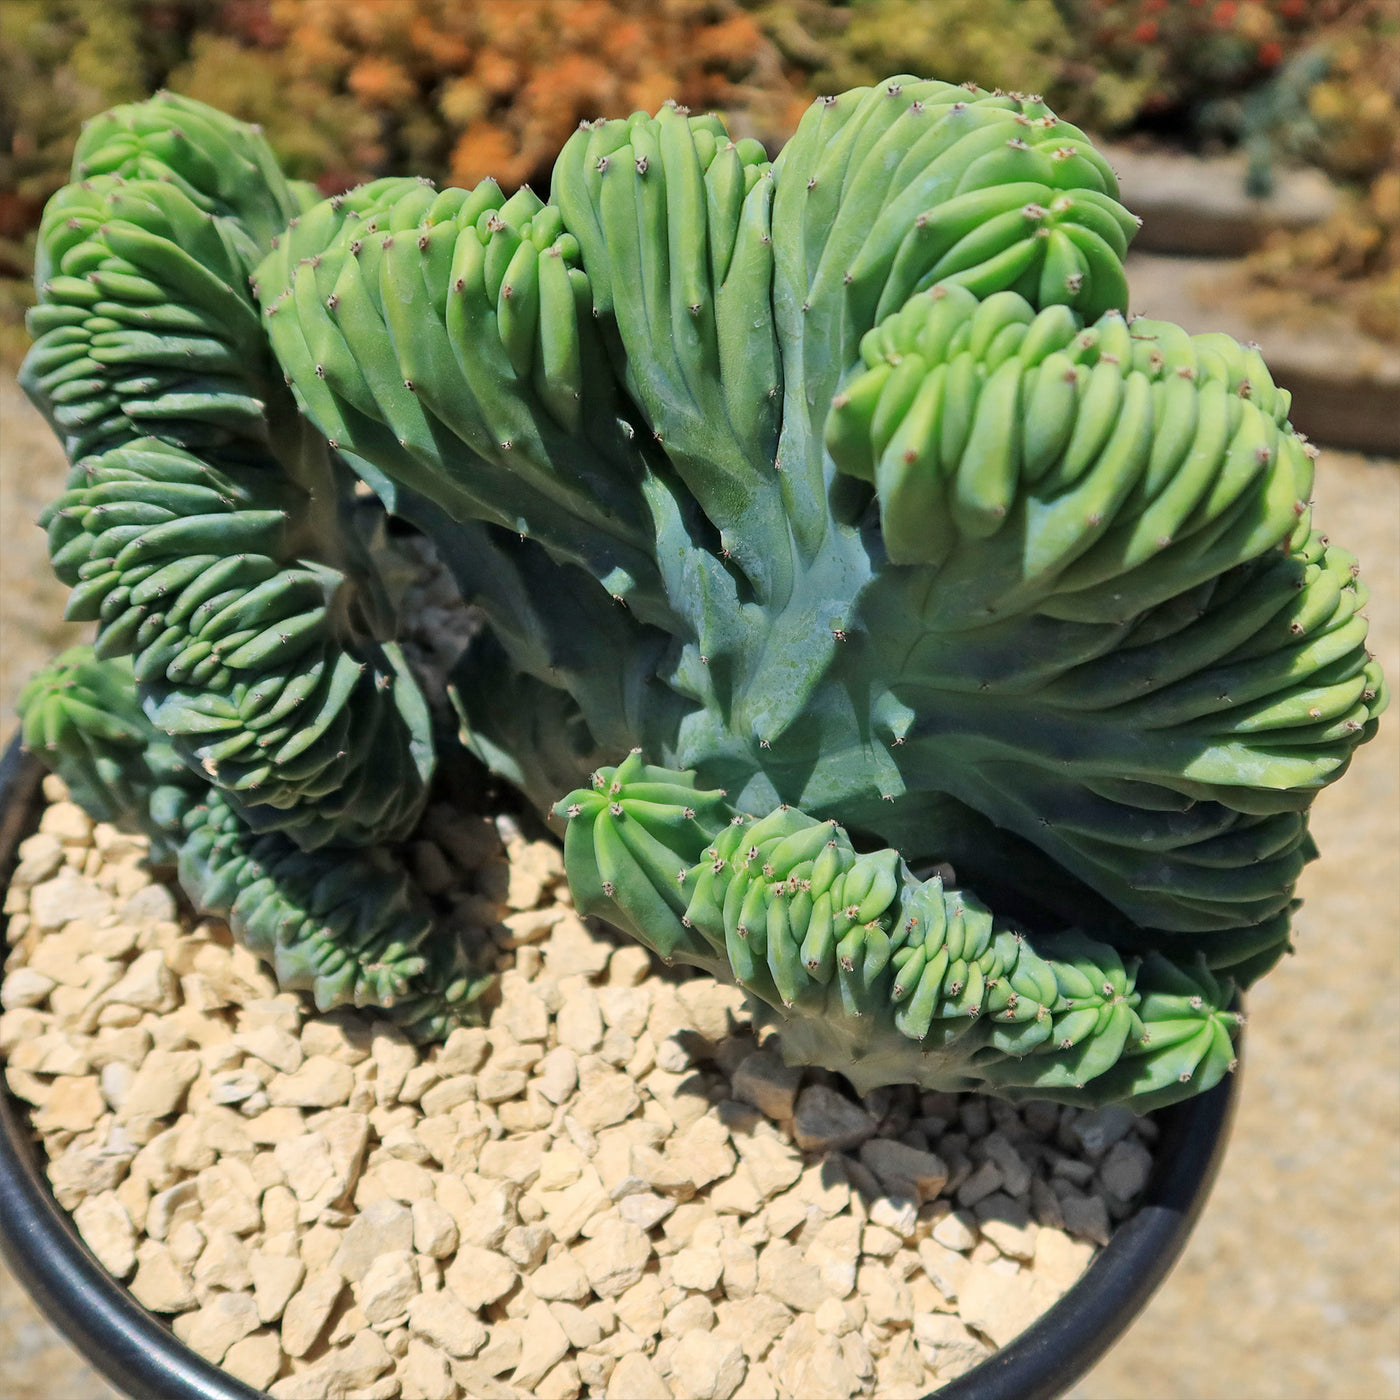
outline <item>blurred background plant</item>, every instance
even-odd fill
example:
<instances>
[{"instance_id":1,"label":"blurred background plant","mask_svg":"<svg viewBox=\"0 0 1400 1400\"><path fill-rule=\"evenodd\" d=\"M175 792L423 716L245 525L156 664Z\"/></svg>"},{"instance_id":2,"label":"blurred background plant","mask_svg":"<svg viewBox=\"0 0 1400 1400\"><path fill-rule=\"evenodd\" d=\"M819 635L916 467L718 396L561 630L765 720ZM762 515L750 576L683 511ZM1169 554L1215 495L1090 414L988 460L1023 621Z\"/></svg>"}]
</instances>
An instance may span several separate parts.
<instances>
[{"instance_id":1,"label":"blurred background plant","mask_svg":"<svg viewBox=\"0 0 1400 1400\"><path fill-rule=\"evenodd\" d=\"M1389 0L871 0L5 0L0 6L0 357L12 363L23 350L34 232L44 201L64 180L81 120L166 85L261 124L288 171L331 192L381 174L417 173L465 185L492 173L507 187L542 180L576 123L604 112L656 107L667 98L725 113L736 132L779 146L812 96L907 71L1042 94L1060 114L1098 134L1201 150L1243 148L1252 190L1264 192L1280 160L1317 163L1344 187L1343 207L1327 226L1273 239L1245 268L1248 287L1280 298L1346 305L1370 334L1400 339L1400 8Z\"/></svg>"},{"instance_id":2,"label":"blurred background plant","mask_svg":"<svg viewBox=\"0 0 1400 1400\"><path fill-rule=\"evenodd\" d=\"M261 125L288 172L332 192L381 174L414 173L463 184L494 174L506 188L545 178L559 149L580 120L619 110L654 109L668 98L730 114L733 125L776 146L794 126L810 97L755 19L732 0L180 0L5 0L0 15L0 349L11 362L24 349L22 314L30 303L33 234L46 198L64 182L81 121L111 105L169 86Z\"/></svg>"},{"instance_id":3,"label":"blurred background plant","mask_svg":"<svg viewBox=\"0 0 1400 1400\"><path fill-rule=\"evenodd\" d=\"M1252 194L1268 195L1278 163L1302 160L1319 167L1338 183L1342 200L1336 213L1320 227L1274 233L1231 280L1252 316L1300 317L1322 306L1343 311L1368 335L1400 342L1400 6L1388 0L1054 0L1066 25L1084 36L1075 63L1089 57L1079 86L1059 100L1065 113L1109 133L1156 134L1204 149L1238 146L1247 154L1246 185Z\"/></svg>"},{"instance_id":4,"label":"blurred background plant","mask_svg":"<svg viewBox=\"0 0 1400 1400\"><path fill-rule=\"evenodd\" d=\"M1344 310L1368 334L1393 343L1400 342L1400 7L1391 0L1362 0L1325 19L1316 42L1327 53L1327 73L1307 92L1308 111L1317 131L1311 157L1341 185L1341 208L1322 226L1273 237L1246 261L1244 284L1256 294L1248 303L1255 314L1325 305Z\"/></svg>"}]
</instances>

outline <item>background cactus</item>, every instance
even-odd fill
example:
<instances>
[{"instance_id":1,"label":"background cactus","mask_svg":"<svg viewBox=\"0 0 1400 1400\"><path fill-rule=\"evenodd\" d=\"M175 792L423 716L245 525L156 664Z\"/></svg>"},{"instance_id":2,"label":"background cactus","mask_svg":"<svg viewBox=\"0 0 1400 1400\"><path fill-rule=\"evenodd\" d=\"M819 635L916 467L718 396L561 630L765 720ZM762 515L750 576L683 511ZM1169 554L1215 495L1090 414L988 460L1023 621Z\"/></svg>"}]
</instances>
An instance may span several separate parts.
<instances>
[{"instance_id":1,"label":"background cactus","mask_svg":"<svg viewBox=\"0 0 1400 1400\"><path fill-rule=\"evenodd\" d=\"M283 180L256 133L181 98L118 110L89 129L77 176L46 214L41 298L25 380L79 460L48 522L55 566L75 585L73 615L98 621L97 658L36 684L25 722L59 763L177 843L187 888L318 999L392 1002L420 1033L440 1032L479 992L464 951L429 935L385 852L417 819L433 763L426 706L395 652L384 596L348 515L348 468L426 533L489 625L452 677L465 743L548 812L560 798L575 897L662 952L734 979L772 1009L787 1054L855 1077L1149 1107L1213 1083L1232 1063L1230 998L1284 951L1294 880L1311 853L1305 808L1374 729L1385 691L1364 644L1355 562L1310 528L1311 456L1256 351L1158 322L1128 321L1122 259L1135 224L1102 157L1038 99L901 76L814 102L780 157L679 106L581 126L556 161L550 196L385 179L321 202ZM129 655L138 704L106 735L87 670ZM910 872L951 860L960 888Z\"/></svg>"}]
</instances>

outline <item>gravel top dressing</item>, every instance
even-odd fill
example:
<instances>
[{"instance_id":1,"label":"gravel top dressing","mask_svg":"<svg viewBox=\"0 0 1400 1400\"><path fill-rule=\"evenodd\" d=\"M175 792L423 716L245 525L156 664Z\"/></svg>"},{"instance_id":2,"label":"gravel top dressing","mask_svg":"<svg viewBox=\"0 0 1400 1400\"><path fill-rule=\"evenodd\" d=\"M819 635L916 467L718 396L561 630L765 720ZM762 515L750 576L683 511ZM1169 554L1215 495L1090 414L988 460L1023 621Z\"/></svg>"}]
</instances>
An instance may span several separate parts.
<instances>
[{"instance_id":1,"label":"gravel top dressing","mask_svg":"<svg viewBox=\"0 0 1400 1400\"><path fill-rule=\"evenodd\" d=\"M280 1400L606 1396L613 1400L922 1396L1011 1340L1073 1285L1148 1179L1154 1125L1119 1108L1090 1111L890 1088L856 1099L836 1075L785 1068L774 1046L756 1041L739 993L706 977L657 968L647 952L576 916L554 845L525 838L510 818L464 817L446 805L431 809L411 852L416 875L446 923L494 940L502 977L484 1024L425 1051L368 1012L324 1014L274 983L220 922L190 917L163 873L145 865L146 841L90 820L51 776L40 830L25 841L5 902L11 925L0 1032L10 1089L31 1105L56 1196L102 1264L197 1352Z\"/></svg>"}]
</instances>

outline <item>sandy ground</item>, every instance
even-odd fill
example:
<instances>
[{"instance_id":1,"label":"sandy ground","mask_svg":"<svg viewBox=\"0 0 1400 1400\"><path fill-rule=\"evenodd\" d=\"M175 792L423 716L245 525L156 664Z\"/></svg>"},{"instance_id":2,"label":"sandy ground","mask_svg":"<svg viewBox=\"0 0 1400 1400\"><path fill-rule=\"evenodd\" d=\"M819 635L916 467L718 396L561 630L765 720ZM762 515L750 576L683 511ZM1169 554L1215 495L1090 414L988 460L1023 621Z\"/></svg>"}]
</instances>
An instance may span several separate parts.
<instances>
[{"instance_id":1,"label":"sandy ground","mask_svg":"<svg viewBox=\"0 0 1400 1400\"><path fill-rule=\"evenodd\" d=\"M1121 1344L1072 1392L1071 1400L1396 1400L1400 1393L1400 867L1400 718L1392 712L1347 779L1318 800L1313 830L1324 855L1304 877L1297 952L1251 995L1247 1072L1233 1142L1210 1204L1176 1272ZM6 377L0 380L0 735L12 732L17 691L30 670L79 631L60 622L64 590L48 574L42 533L30 524L39 507L62 488L65 466L46 427ZM1362 559L1371 589L1372 644L1394 685L1400 678L1400 463L1326 452L1315 492L1321 524ZM7 1400L105 1400L112 1394L40 1319L13 1280L0 1269L0 1395Z\"/></svg>"}]
</instances>

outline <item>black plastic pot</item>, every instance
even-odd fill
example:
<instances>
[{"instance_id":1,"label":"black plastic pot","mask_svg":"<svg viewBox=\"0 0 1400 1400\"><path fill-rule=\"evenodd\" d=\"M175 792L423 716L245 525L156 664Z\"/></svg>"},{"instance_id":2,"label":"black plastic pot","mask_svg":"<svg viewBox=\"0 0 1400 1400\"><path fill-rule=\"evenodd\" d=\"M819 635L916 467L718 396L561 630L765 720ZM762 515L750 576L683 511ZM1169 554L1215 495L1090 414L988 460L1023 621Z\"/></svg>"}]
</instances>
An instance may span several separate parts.
<instances>
[{"instance_id":1,"label":"black plastic pot","mask_svg":"<svg viewBox=\"0 0 1400 1400\"><path fill-rule=\"evenodd\" d=\"M1208 1195L1224 1153L1241 1077L1237 1073L1209 1092L1156 1114L1160 1132L1154 1175L1139 1210L1122 1224L1079 1282L1020 1337L927 1400L1051 1400L1064 1394L1127 1329L1173 1266ZM112 1384L136 1400L257 1400L259 1393L210 1364L186 1347L98 1264L51 1193L29 1129L26 1108L0 1092L0 1251L46 1316ZM6 885L18 843L37 820L42 770L13 743L0 760L0 889Z\"/></svg>"}]
</instances>

